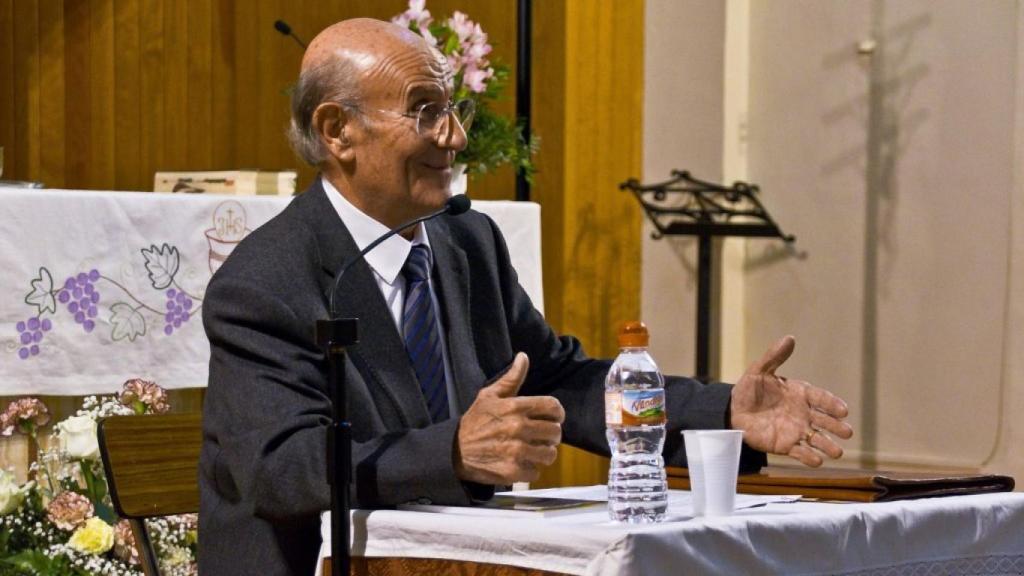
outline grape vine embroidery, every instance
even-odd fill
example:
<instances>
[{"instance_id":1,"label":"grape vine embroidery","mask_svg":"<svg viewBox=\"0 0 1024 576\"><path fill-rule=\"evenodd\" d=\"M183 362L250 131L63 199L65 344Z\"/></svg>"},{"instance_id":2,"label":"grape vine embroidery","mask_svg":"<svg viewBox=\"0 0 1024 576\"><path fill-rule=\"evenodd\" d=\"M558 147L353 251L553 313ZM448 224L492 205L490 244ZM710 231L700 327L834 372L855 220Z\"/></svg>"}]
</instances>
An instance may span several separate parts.
<instances>
[{"instance_id":1,"label":"grape vine embroidery","mask_svg":"<svg viewBox=\"0 0 1024 576\"><path fill-rule=\"evenodd\" d=\"M201 306L201 300L181 287L176 278L181 267L180 254L176 247L165 244L158 246L154 244L140 250L148 276L149 288L163 294L163 303L155 305L146 302L147 293L134 292L119 281L94 268L67 276L61 285L54 287L53 276L46 267L40 268L38 277L30 280L31 290L23 300L34 310L25 320L16 323L17 339L13 346L7 346L22 360L28 360L42 353L41 345L46 334L59 327L64 318L70 319L87 334L98 333L101 326L110 328L110 340L132 342L148 333L148 325L152 322L163 322L163 334L170 336L184 327Z\"/></svg>"}]
</instances>

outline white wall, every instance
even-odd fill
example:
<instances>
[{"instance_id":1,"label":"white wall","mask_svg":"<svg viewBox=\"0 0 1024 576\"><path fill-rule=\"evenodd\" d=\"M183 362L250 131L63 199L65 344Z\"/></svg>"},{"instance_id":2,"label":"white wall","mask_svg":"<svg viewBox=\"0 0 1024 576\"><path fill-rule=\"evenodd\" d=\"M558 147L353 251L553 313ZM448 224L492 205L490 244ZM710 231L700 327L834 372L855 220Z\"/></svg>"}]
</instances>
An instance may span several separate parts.
<instances>
[{"instance_id":1,"label":"white wall","mask_svg":"<svg viewBox=\"0 0 1024 576\"><path fill-rule=\"evenodd\" d=\"M762 186L763 200L786 231L795 233L807 259L780 256L776 246L757 239L747 242L742 270L725 270L728 278L740 277L741 345L727 339L723 346L750 361L778 334L795 333L799 345L785 372L834 389L850 401L858 436L848 444L848 464L982 468L1024 474L1024 459L1011 448L1024 437L1024 427L1012 424L1024 405L1024 244L1021 154L1024 132L1020 11L1017 4L1003 0L831 2L812 0L749 0L749 20L749 99L721 108L722 97L736 89L736 80L710 64L722 64L726 29L725 3L648 0L644 180L653 181L677 166L714 179L730 166L729 150L739 135L721 128L735 107L750 106L744 163L748 179ZM695 248L691 244L644 240L643 307L658 358L671 372L692 374ZM858 42L874 39L874 54L857 55ZM688 117L679 117L678 102L686 102Z\"/></svg>"},{"instance_id":2,"label":"white wall","mask_svg":"<svg viewBox=\"0 0 1024 576\"><path fill-rule=\"evenodd\" d=\"M700 0L647 0L645 17L644 158L642 181L649 182L667 179L672 169L689 169L695 176L714 181L721 179L723 140L723 81L725 38L725 3ZM696 241L689 238L651 239L652 226L646 222L643 232L642 317L651 331L651 352L667 374L694 374L696 289Z\"/></svg>"}]
</instances>

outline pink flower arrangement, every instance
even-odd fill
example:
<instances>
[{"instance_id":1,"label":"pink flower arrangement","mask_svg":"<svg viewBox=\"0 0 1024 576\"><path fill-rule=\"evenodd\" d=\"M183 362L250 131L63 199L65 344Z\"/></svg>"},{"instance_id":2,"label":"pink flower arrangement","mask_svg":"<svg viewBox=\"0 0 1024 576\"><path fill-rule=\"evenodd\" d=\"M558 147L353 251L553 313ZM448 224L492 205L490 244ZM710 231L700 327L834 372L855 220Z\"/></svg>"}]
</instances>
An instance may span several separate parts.
<instances>
[{"instance_id":1,"label":"pink flower arrangement","mask_svg":"<svg viewBox=\"0 0 1024 576\"><path fill-rule=\"evenodd\" d=\"M486 91L488 81L493 77L495 72L487 58L493 48L488 42L488 37L479 24L470 20L466 14L458 11L441 24L436 24L425 6L425 0L410 0L408 10L390 20L395 24L408 28L418 33L431 44L437 47L447 58L452 71L456 78L456 92L463 85L472 93L481 94Z\"/></svg>"},{"instance_id":2,"label":"pink flower arrangement","mask_svg":"<svg viewBox=\"0 0 1024 576\"><path fill-rule=\"evenodd\" d=\"M155 383L139 379L125 381L119 394L86 397L77 413L53 426L53 437L61 448L40 449L38 464L31 467L32 480L20 486L13 482L13 475L0 468L0 555L5 562L15 558L30 558L32 572L43 574L140 574L140 558L129 522L118 517L110 505L107 480L100 459L78 455L94 450L96 420L133 413L145 414L169 411L167 392ZM191 576L196 574L197 514L156 519L149 524L153 546L166 573ZM34 437L52 418L45 404L34 398L23 398L10 403L0 414L0 434L11 435L16 430Z\"/></svg>"},{"instance_id":3,"label":"pink flower arrangement","mask_svg":"<svg viewBox=\"0 0 1024 576\"><path fill-rule=\"evenodd\" d=\"M137 414L150 413L166 413L169 409L166 390L153 382L140 379L130 379L124 383L122 391L119 396L120 402L126 406L133 408Z\"/></svg>"},{"instance_id":4,"label":"pink flower arrangement","mask_svg":"<svg viewBox=\"0 0 1024 576\"><path fill-rule=\"evenodd\" d=\"M34 435L36 427L46 424L50 419L49 411L45 404L36 398L27 397L12 401L0 415L0 436L11 436L16 429L30 435Z\"/></svg>"},{"instance_id":5,"label":"pink flower arrangement","mask_svg":"<svg viewBox=\"0 0 1024 576\"><path fill-rule=\"evenodd\" d=\"M62 530L73 531L86 522L94 513L94 507L91 501L86 496L70 490L66 490L57 495L46 507L47 517L51 522Z\"/></svg>"}]
</instances>

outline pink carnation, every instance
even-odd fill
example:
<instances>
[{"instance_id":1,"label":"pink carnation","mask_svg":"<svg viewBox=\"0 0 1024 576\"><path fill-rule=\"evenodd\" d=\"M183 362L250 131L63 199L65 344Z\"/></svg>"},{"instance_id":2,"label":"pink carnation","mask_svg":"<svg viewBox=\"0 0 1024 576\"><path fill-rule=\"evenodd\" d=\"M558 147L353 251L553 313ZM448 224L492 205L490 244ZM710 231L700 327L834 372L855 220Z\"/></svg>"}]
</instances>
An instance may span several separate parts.
<instances>
[{"instance_id":1,"label":"pink carnation","mask_svg":"<svg viewBox=\"0 0 1024 576\"><path fill-rule=\"evenodd\" d=\"M116 556L124 561L134 565L140 565L140 558L138 550L135 543L135 538L128 520L120 520L114 530L115 541L113 550Z\"/></svg>"},{"instance_id":2,"label":"pink carnation","mask_svg":"<svg viewBox=\"0 0 1024 576\"><path fill-rule=\"evenodd\" d=\"M72 491L66 490L57 495L49 504L46 509L47 515L51 523L63 530L72 531L77 528L93 515L94 511L93 505L87 497Z\"/></svg>"},{"instance_id":3,"label":"pink carnation","mask_svg":"<svg viewBox=\"0 0 1024 576\"><path fill-rule=\"evenodd\" d=\"M425 0L410 0L408 9L401 14L392 18L391 22L405 28L410 27L410 24L415 23L421 30L429 25L432 20L429 10L425 10Z\"/></svg>"},{"instance_id":4,"label":"pink carnation","mask_svg":"<svg viewBox=\"0 0 1024 576\"><path fill-rule=\"evenodd\" d=\"M45 404L36 398L22 398L11 402L0 416L0 435L11 436L16 428L22 429L44 425L51 419L48 410Z\"/></svg>"},{"instance_id":5,"label":"pink carnation","mask_svg":"<svg viewBox=\"0 0 1024 576\"><path fill-rule=\"evenodd\" d=\"M480 69L484 69L488 68L489 64L485 57L493 50L491 46L487 44L469 44L463 52L463 61L466 66Z\"/></svg>"},{"instance_id":6,"label":"pink carnation","mask_svg":"<svg viewBox=\"0 0 1024 576\"><path fill-rule=\"evenodd\" d=\"M429 30L428 26L420 24L419 27L419 32L422 37L432 46L437 46L438 40L433 36Z\"/></svg>"},{"instance_id":7,"label":"pink carnation","mask_svg":"<svg viewBox=\"0 0 1024 576\"><path fill-rule=\"evenodd\" d=\"M494 73L493 69L489 68L481 70L473 66L468 66L464 73L463 82L472 92L481 93L486 90L486 81L492 77Z\"/></svg>"},{"instance_id":8,"label":"pink carnation","mask_svg":"<svg viewBox=\"0 0 1024 576\"><path fill-rule=\"evenodd\" d=\"M179 519L184 526L186 530L198 530L198 514L196 513L187 514L179 515Z\"/></svg>"},{"instance_id":9,"label":"pink carnation","mask_svg":"<svg viewBox=\"0 0 1024 576\"><path fill-rule=\"evenodd\" d=\"M474 30L474 22L469 19L467 15L459 11L455 11L449 19L447 24L458 37L460 44L466 42Z\"/></svg>"},{"instance_id":10,"label":"pink carnation","mask_svg":"<svg viewBox=\"0 0 1024 576\"><path fill-rule=\"evenodd\" d=\"M472 44L486 44L488 37L486 33L482 29L479 23L474 23L473 26L472 31L469 36L467 41Z\"/></svg>"},{"instance_id":11,"label":"pink carnation","mask_svg":"<svg viewBox=\"0 0 1024 576\"><path fill-rule=\"evenodd\" d=\"M452 75L457 75L461 71L462 67L462 60L458 54L459 53L453 53L446 56L450 71Z\"/></svg>"},{"instance_id":12,"label":"pink carnation","mask_svg":"<svg viewBox=\"0 0 1024 576\"><path fill-rule=\"evenodd\" d=\"M140 379L132 379L125 382L119 397L120 403L135 409L136 402L142 403L146 412L153 413L164 413L169 411L169 404L167 398L167 392L161 387L153 382Z\"/></svg>"}]
</instances>

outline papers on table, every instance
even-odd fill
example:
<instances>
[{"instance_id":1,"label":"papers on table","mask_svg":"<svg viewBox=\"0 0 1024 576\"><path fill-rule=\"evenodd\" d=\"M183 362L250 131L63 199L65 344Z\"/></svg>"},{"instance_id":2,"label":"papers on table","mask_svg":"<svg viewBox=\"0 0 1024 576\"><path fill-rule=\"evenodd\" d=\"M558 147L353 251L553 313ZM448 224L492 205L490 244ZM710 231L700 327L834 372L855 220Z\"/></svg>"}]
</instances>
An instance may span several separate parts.
<instances>
[{"instance_id":1,"label":"papers on table","mask_svg":"<svg viewBox=\"0 0 1024 576\"><path fill-rule=\"evenodd\" d=\"M473 506L451 506L411 502L397 506L399 510L422 512L498 517L541 518L574 516L573 523L602 523L608 521L606 509L607 489L605 485L504 492L496 494L491 501ZM666 521L683 520L694 516L691 491L669 490L669 504ZM736 500L736 510L761 507L771 503L787 503L799 500L801 495L773 495L769 496L738 494Z\"/></svg>"},{"instance_id":2,"label":"papers on table","mask_svg":"<svg viewBox=\"0 0 1024 576\"><path fill-rule=\"evenodd\" d=\"M544 489L515 492L506 492L500 494L511 494L548 497L549 498L567 498L607 502L607 486L603 485L589 486ZM736 510L765 506L770 503L788 503L800 500L801 495L771 495L765 496L759 495L737 494L736 499ZM669 516L693 516L692 495L690 491L676 490L669 490Z\"/></svg>"}]
</instances>

